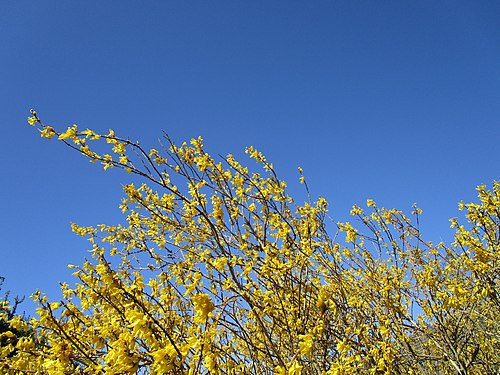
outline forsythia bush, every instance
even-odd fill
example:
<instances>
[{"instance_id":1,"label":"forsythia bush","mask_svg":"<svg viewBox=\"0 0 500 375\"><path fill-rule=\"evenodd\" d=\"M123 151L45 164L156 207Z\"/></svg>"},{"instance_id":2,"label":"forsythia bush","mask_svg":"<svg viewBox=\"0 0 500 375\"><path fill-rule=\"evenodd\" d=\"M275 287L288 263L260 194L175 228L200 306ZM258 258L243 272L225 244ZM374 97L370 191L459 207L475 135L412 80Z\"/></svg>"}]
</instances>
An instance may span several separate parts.
<instances>
[{"instance_id":1,"label":"forsythia bush","mask_svg":"<svg viewBox=\"0 0 500 375\"><path fill-rule=\"evenodd\" d=\"M352 207L353 223L330 223L335 235L328 235L327 200L298 204L286 192L286 182L279 180L271 164L252 146L245 151L262 169L254 173L229 155L217 161L205 152L201 138L176 146L166 135L161 150L146 150L136 143L113 134L101 135L72 126L62 133L42 123L34 111L27 122L38 127L44 138L57 138L105 168L120 168L135 176L124 188L125 196L120 207L127 220L127 225L72 226L74 232L89 239L92 249L92 260L73 267L76 284L62 284L62 301L51 302L38 291L33 296L39 304L38 316L27 322L17 318L11 323L20 330L32 329L33 335L13 340L0 351L0 369L3 374L413 374L497 374L500 367L500 309L499 296L500 183L495 181L491 190L479 185L479 203L459 204L468 222L451 221L456 232L453 244L435 244L422 240L418 225L421 209L414 207L411 220L399 210L382 208L369 199L366 208Z\"/></svg>"}]
</instances>

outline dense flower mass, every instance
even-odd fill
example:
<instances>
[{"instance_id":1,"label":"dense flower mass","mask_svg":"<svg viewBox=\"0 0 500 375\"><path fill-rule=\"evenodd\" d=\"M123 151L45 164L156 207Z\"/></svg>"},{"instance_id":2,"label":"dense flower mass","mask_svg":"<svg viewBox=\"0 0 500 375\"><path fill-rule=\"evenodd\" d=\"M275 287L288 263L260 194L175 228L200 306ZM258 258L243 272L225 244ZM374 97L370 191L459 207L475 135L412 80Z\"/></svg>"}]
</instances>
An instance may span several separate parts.
<instances>
[{"instance_id":1,"label":"dense flower mass","mask_svg":"<svg viewBox=\"0 0 500 375\"><path fill-rule=\"evenodd\" d=\"M10 316L11 326L32 330L32 334L18 339L12 331L1 333L0 372L7 374L423 374L496 374L500 367L499 293L500 183L478 187L479 203L460 204L467 221L451 220L456 232L453 244L433 244L423 239L418 226L421 210L415 206L409 219L402 211L380 207L370 199L364 208L355 205L351 212L355 221L328 224L327 203L324 198L299 204L287 194L287 186L262 154L250 146L246 153L257 162L257 172L237 162L231 154L216 161L205 151L201 137L177 147L167 136L161 150L143 148L139 144L116 136L114 132L99 134L72 126L62 133L42 123L35 111L27 122L39 128L42 137L58 139L105 168L120 168L131 174L120 209L127 217L127 225L72 226L74 232L89 239L94 259L74 268L75 284L62 283L62 300L52 303L40 291L33 295L39 304L38 315L29 322ZM299 167L301 183L306 183Z\"/></svg>"}]
</instances>

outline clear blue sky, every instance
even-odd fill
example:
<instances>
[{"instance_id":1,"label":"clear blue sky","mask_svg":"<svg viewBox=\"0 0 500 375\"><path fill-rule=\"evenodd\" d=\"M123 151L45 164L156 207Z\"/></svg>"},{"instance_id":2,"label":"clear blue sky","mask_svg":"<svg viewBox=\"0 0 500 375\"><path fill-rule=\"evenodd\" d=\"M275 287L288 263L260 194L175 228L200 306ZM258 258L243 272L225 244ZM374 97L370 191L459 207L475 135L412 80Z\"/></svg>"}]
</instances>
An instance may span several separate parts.
<instances>
[{"instance_id":1,"label":"clear blue sky","mask_svg":"<svg viewBox=\"0 0 500 375\"><path fill-rule=\"evenodd\" d=\"M303 168L313 195L324 195L331 203L331 215L337 220L343 219L354 202L363 204L368 197L386 206L409 209L414 201L424 209L423 230L433 240L450 239L448 218L457 215L457 201L475 199L475 186L499 178L500 90L500 1L101 1L2 1L0 16L0 107L2 178L0 186L2 199L0 275L6 276L5 288L27 296L38 287L54 298L59 297L57 281L72 281L66 264L83 262L88 244L70 232L70 222L82 224L113 223L123 220L118 209L122 186L130 177L116 172L107 173L57 142L44 140L25 122L30 108L35 108L47 123L62 129L73 123L101 131L113 130L152 147L163 129L179 142L202 134L209 152L241 154L245 146L253 145L267 155L280 175L296 189L297 165ZM29 302L23 308L32 312Z\"/></svg>"}]
</instances>

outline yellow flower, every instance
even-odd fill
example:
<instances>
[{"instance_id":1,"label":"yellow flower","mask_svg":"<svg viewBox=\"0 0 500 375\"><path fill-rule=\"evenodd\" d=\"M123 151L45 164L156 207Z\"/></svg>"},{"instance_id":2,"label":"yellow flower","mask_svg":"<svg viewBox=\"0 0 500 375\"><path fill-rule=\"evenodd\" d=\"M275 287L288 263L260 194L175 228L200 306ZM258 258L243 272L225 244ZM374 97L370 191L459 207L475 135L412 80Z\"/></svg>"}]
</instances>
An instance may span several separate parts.
<instances>
[{"instance_id":1,"label":"yellow flower","mask_svg":"<svg viewBox=\"0 0 500 375\"><path fill-rule=\"evenodd\" d=\"M309 333L304 335L299 335L300 340L301 338L300 347L300 351L302 354L306 354L306 355L311 353L313 344L313 339L312 334Z\"/></svg>"},{"instance_id":2,"label":"yellow flower","mask_svg":"<svg viewBox=\"0 0 500 375\"><path fill-rule=\"evenodd\" d=\"M351 215L354 216L363 214L363 210L358 206L357 205L353 205L353 206L350 212Z\"/></svg>"},{"instance_id":3,"label":"yellow flower","mask_svg":"<svg viewBox=\"0 0 500 375\"><path fill-rule=\"evenodd\" d=\"M223 271L228 262L227 258L225 257L220 257L213 261L214 268L218 270L219 271Z\"/></svg>"},{"instance_id":4,"label":"yellow flower","mask_svg":"<svg viewBox=\"0 0 500 375\"><path fill-rule=\"evenodd\" d=\"M125 144L121 143L116 143L114 147L112 149L115 153L123 155L126 151Z\"/></svg>"},{"instance_id":5,"label":"yellow flower","mask_svg":"<svg viewBox=\"0 0 500 375\"><path fill-rule=\"evenodd\" d=\"M347 339L344 338L344 340L338 343L337 346L337 350L340 352L344 353L351 349Z\"/></svg>"},{"instance_id":6,"label":"yellow flower","mask_svg":"<svg viewBox=\"0 0 500 375\"><path fill-rule=\"evenodd\" d=\"M211 353L204 357L204 364L206 367L210 372L211 374L216 368L216 364L217 364L215 355L212 353Z\"/></svg>"},{"instance_id":7,"label":"yellow flower","mask_svg":"<svg viewBox=\"0 0 500 375\"><path fill-rule=\"evenodd\" d=\"M288 375L300 375L302 371L303 366L301 365L296 361L294 361L288 370Z\"/></svg>"},{"instance_id":8,"label":"yellow flower","mask_svg":"<svg viewBox=\"0 0 500 375\"><path fill-rule=\"evenodd\" d=\"M87 129L83 131L82 130L81 134L86 136L86 138L90 138L92 140L96 140L100 139L100 135L99 135L95 133L91 130L89 129Z\"/></svg>"},{"instance_id":9,"label":"yellow flower","mask_svg":"<svg viewBox=\"0 0 500 375\"><path fill-rule=\"evenodd\" d=\"M55 130L51 127L50 126L46 126L43 130L40 131L42 137L50 139L51 138L56 134Z\"/></svg>"},{"instance_id":10,"label":"yellow flower","mask_svg":"<svg viewBox=\"0 0 500 375\"><path fill-rule=\"evenodd\" d=\"M29 117L27 118L27 122L32 126L34 126L37 121L37 118L34 116Z\"/></svg>"},{"instance_id":11,"label":"yellow flower","mask_svg":"<svg viewBox=\"0 0 500 375\"><path fill-rule=\"evenodd\" d=\"M214 309L214 305L210 297L206 294L200 293L192 297L194 307L196 313L195 322L204 323L207 319L209 315Z\"/></svg>"},{"instance_id":12,"label":"yellow flower","mask_svg":"<svg viewBox=\"0 0 500 375\"><path fill-rule=\"evenodd\" d=\"M74 139L77 135L77 126L76 124L71 127L67 127L69 128L63 133L59 135L58 139L62 140L67 139Z\"/></svg>"}]
</instances>

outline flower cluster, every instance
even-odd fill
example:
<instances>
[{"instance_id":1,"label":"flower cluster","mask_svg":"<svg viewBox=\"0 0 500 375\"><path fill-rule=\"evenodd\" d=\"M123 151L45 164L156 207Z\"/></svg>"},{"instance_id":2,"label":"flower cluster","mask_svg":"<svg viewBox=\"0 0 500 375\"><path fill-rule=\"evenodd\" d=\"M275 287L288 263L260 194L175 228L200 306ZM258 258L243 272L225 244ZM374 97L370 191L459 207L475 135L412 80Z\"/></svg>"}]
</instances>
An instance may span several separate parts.
<instances>
[{"instance_id":1,"label":"flower cluster","mask_svg":"<svg viewBox=\"0 0 500 375\"><path fill-rule=\"evenodd\" d=\"M353 222L330 224L326 199L296 203L266 158L251 146L246 152L257 164L256 172L241 164L231 155L216 161L205 150L201 137L177 146L166 136L163 150L145 149L137 143L116 136L114 132L99 134L73 126L62 132L43 124L34 110L28 122L39 127L42 137L59 139L105 169L119 168L137 177L124 186L124 197L119 209L126 215L127 225L72 226L74 232L89 239L93 258L74 268L75 285L62 284L62 300L52 303L40 291L33 295L39 305L38 316L29 322L34 334L2 347L0 362L1 373L74 374L376 374L495 373L500 366L499 279L500 184L495 182L492 190L479 186L479 202L459 205L466 213L467 223L451 220L456 232L454 244L434 244L423 240L418 225L421 209L413 207L413 221L400 210L383 208L368 199L365 209L355 205L351 211ZM300 168L300 183L306 183Z\"/></svg>"}]
</instances>

